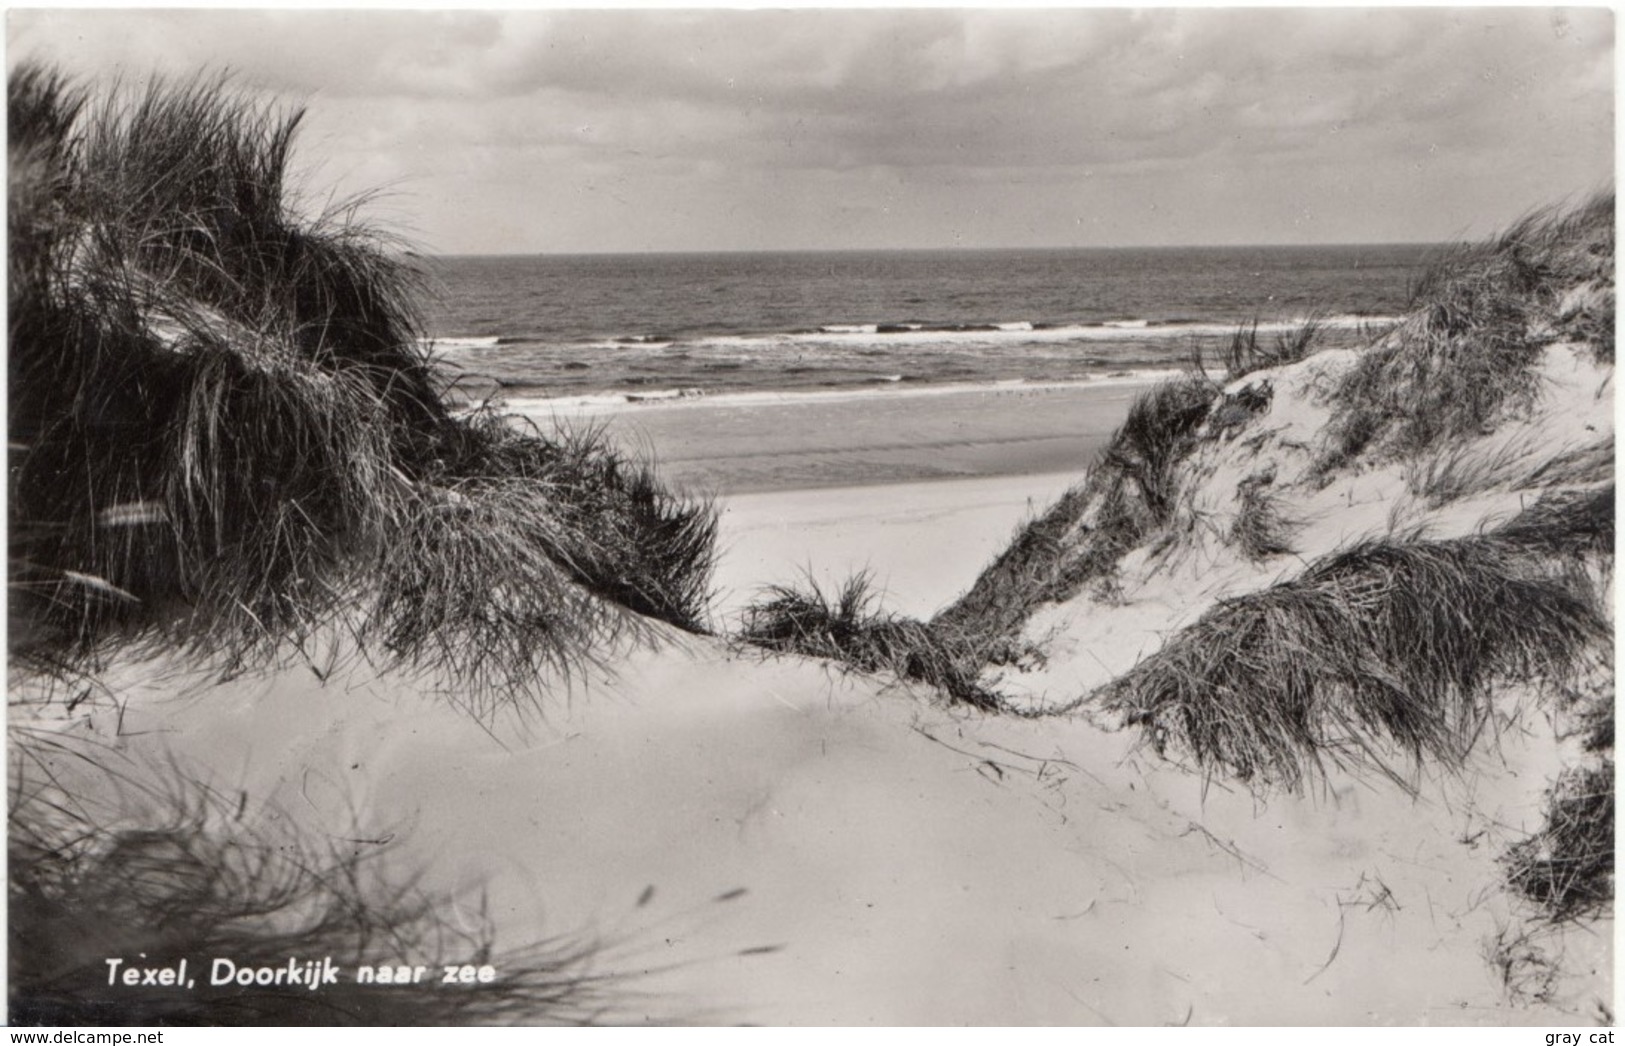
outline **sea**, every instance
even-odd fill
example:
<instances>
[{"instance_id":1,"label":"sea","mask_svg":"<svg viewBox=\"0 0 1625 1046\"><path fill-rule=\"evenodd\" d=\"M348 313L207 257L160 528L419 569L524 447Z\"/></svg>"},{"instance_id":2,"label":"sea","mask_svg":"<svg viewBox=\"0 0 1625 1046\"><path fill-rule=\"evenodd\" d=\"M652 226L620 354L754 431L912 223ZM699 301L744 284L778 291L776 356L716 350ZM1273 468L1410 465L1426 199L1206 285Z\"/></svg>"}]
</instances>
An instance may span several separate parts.
<instances>
[{"instance_id":1,"label":"sea","mask_svg":"<svg viewBox=\"0 0 1625 1046\"><path fill-rule=\"evenodd\" d=\"M1242 324L1269 338L1316 317L1324 345L1353 340L1391 323L1405 307L1407 289L1436 248L1425 245L1355 246L472 256L422 258L430 286L429 349L467 388L494 387L505 399L618 403L765 393L883 392L935 386L1139 381L1186 365L1197 347L1211 355Z\"/></svg>"}]
</instances>

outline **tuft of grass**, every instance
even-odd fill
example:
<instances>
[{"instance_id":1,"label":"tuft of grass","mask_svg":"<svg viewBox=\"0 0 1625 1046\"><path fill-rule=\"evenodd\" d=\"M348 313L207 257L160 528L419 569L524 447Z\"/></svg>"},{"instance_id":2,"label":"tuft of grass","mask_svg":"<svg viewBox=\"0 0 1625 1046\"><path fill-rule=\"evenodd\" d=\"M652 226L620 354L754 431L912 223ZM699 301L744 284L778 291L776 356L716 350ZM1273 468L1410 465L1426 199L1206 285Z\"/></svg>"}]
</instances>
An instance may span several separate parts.
<instances>
[{"instance_id":1,"label":"tuft of grass","mask_svg":"<svg viewBox=\"0 0 1625 1046\"><path fill-rule=\"evenodd\" d=\"M1500 489L1516 490L1547 487L1562 487L1601 483L1612 479L1614 472L1614 442L1611 436L1569 447L1555 454L1540 446L1532 434L1490 445L1463 443L1448 445L1433 454L1417 458L1405 470L1406 489L1434 508L1465 497Z\"/></svg>"},{"instance_id":2,"label":"tuft of grass","mask_svg":"<svg viewBox=\"0 0 1625 1046\"><path fill-rule=\"evenodd\" d=\"M666 487L649 464L628 459L613 449L600 428L564 431L548 441L534 431L516 431L515 420L480 411L465 423L478 436L459 472L523 479L551 492L550 502L569 529L568 540L557 545L554 553L576 582L599 597L692 632L706 631L712 594L710 581L715 565L718 521L714 503L708 498L683 495Z\"/></svg>"},{"instance_id":3,"label":"tuft of grass","mask_svg":"<svg viewBox=\"0 0 1625 1046\"><path fill-rule=\"evenodd\" d=\"M716 530L713 506L666 490L651 469L619 454L597 432L547 437L486 412L457 416L440 397L441 379L421 344L420 279L396 241L360 220L361 199L307 213L291 189L291 157L302 115L238 90L224 77L152 82L145 89L86 93L46 67L23 65L9 80L10 593L13 659L41 666L88 664L121 646L177 650L228 669L275 659L332 629L361 639L365 650L419 669L456 672L490 694L535 694L544 670L593 661L641 615L700 632L707 619Z\"/></svg>"},{"instance_id":4,"label":"tuft of grass","mask_svg":"<svg viewBox=\"0 0 1625 1046\"><path fill-rule=\"evenodd\" d=\"M1600 281L1589 289L1592 293L1580 296L1560 311L1555 327L1555 333L1562 338L1588 344L1592 347L1593 360L1601 364L1613 364L1615 352L1615 302L1612 284Z\"/></svg>"},{"instance_id":5,"label":"tuft of grass","mask_svg":"<svg viewBox=\"0 0 1625 1046\"><path fill-rule=\"evenodd\" d=\"M1610 757L1597 764L1565 769L1548 791L1545 823L1538 833L1512 846L1501 859L1510 886L1539 905L1553 922L1602 915L1613 910L1615 862L1614 829L1615 766Z\"/></svg>"},{"instance_id":6,"label":"tuft of grass","mask_svg":"<svg viewBox=\"0 0 1625 1046\"><path fill-rule=\"evenodd\" d=\"M414 349L419 330L411 272L391 256L384 241L339 214L300 219L284 201L289 149L300 118L232 91L224 81L157 82L135 95L114 92L73 109L73 119L40 118L12 132L12 142L48 140L57 169L11 171L11 324L12 561L35 574L97 578L107 589L66 583L21 600L29 617L58 627L60 642L86 649L120 626L178 624L177 637L209 634L231 647L294 631L332 608L317 606L349 544L375 540L402 478L395 454L405 419L435 424L428 361ZM12 94L38 95L69 90L56 74L27 68L12 80ZM40 179L53 186L60 206L39 206ZM34 97L26 111L50 113L71 108ZM113 589L132 598L103 599Z\"/></svg>"},{"instance_id":7,"label":"tuft of grass","mask_svg":"<svg viewBox=\"0 0 1625 1046\"><path fill-rule=\"evenodd\" d=\"M1116 559L1102 549L1107 537L1099 527L1092 527L1084 521L1108 484L1098 463L1083 483L1066 491L1048 510L1019 529L1009 546L979 575L970 590L936 616L935 623L991 635L1008 635L1016 633L1035 607L1045 601L1065 599L1075 575L1080 585L1088 581L1091 570L1078 564L1097 561L1100 571ZM1103 550L1095 557L1080 549L1085 545Z\"/></svg>"},{"instance_id":8,"label":"tuft of grass","mask_svg":"<svg viewBox=\"0 0 1625 1046\"><path fill-rule=\"evenodd\" d=\"M1320 314L1312 314L1292 329L1276 333L1273 339L1260 338L1257 319L1237 326L1221 349L1219 362L1224 365L1225 385L1260 370L1270 369L1298 362L1311 354L1325 330L1325 320ZM1205 353L1199 341L1193 348L1193 362L1196 370L1206 375Z\"/></svg>"},{"instance_id":9,"label":"tuft of grass","mask_svg":"<svg viewBox=\"0 0 1625 1046\"><path fill-rule=\"evenodd\" d=\"M1577 285L1598 281L1612 283L1614 200L1608 193L1568 212L1552 210L1532 214L1489 243L1458 247L1433 264L1412 289L1411 315L1375 347L1367 351L1329 394L1335 409L1321 459L1322 472L1330 472L1371 451L1395 458L1411 458L1452 439L1469 438L1489 433L1502 418L1529 405L1538 390L1532 367L1546 345L1562 337L1557 315L1565 293Z\"/></svg>"},{"instance_id":10,"label":"tuft of grass","mask_svg":"<svg viewBox=\"0 0 1625 1046\"><path fill-rule=\"evenodd\" d=\"M1101 461L1103 468L1132 484L1142 505L1156 524L1166 522L1172 511L1177 491L1176 466L1190 453L1197 441L1196 432L1210 412L1218 389L1202 375L1186 373L1154 385L1133 402L1127 416L1107 446Z\"/></svg>"},{"instance_id":11,"label":"tuft of grass","mask_svg":"<svg viewBox=\"0 0 1625 1046\"><path fill-rule=\"evenodd\" d=\"M1495 935L1484 940L1482 955L1498 976L1508 999L1517 1005L1552 1004L1559 989L1562 976L1561 957L1548 950L1549 935L1517 924L1500 925Z\"/></svg>"},{"instance_id":12,"label":"tuft of grass","mask_svg":"<svg viewBox=\"0 0 1625 1046\"><path fill-rule=\"evenodd\" d=\"M455 904L382 874L391 848L368 840L317 840L275 816L252 816L236 801L175 773L152 785L126 773L109 774L121 808L108 809L54 782L46 748L14 745L8 852L9 1021L18 1025L341 1025L584 1024L600 1020L629 994L624 977L595 969L604 944L586 935L499 952L482 904ZM209 985L208 968L213 957L231 958L238 967L285 968L328 957L344 971L332 985ZM109 957L140 966L173 966L184 958L197 987L108 985ZM437 976L407 988L357 984L353 972L361 964L424 965ZM494 965L498 978L490 983L441 986L438 974L442 964ZM108 754L73 750L74 760L107 758Z\"/></svg>"},{"instance_id":13,"label":"tuft of grass","mask_svg":"<svg viewBox=\"0 0 1625 1046\"><path fill-rule=\"evenodd\" d=\"M957 633L883 611L867 571L850 576L837 590L828 594L809 576L804 589L785 586L771 586L760 600L746 608L739 640L764 649L829 659L866 673L887 672L936 687L954 700L988 711L999 710L1001 702L977 680L983 667L991 658L991 652Z\"/></svg>"},{"instance_id":14,"label":"tuft of grass","mask_svg":"<svg viewBox=\"0 0 1625 1046\"><path fill-rule=\"evenodd\" d=\"M1242 484L1238 491L1239 507L1227 535L1229 541L1250 560L1259 562L1275 556L1290 554L1295 551L1291 536L1301 524L1285 515L1281 508L1282 496L1262 482Z\"/></svg>"},{"instance_id":15,"label":"tuft of grass","mask_svg":"<svg viewBox=\"0 0 1625 1046\"><path fill-rule=\"evenodd\" d=\"M368 565L374 591L355 632L364 648L378 650L403 666L447 672L457 682L457 691L482 718L499 704L533 693L534 680L546 671L568 676L582 661L593 663L598 649L627 636L646 638L649 629L621 606L595 597L577 582L556 551L579 541L579 532L531 485L516 479L464 480L424 491Z\"/></svg>"},{"instance_id":16,"label":"tuft of grass","mask_svg":"<svg viewBox=\"0 0 1625 1046\"><path fill-rule=\"evenodd\" d=\"M1612 557L1615 537L1615 486L1611 483L1604 488L1548 492L1492 533L1520 554L1572 564L1587 557Z\"/></svg>"},{"instance_id":17,"label":"tuft of grass","mask_svg":"<svg viewBox=\"0 0 1625 1046\"><path fill-rule=\"evenodd\" d=\"M1557 739L1564 741L1579 736L1583 752L1594 754L1613 752L1615 736L1616 690L1611 662L1603 662L1592 676L1562 690L1558 704L1562 717L1558 722Z\"/></svg>"},{"instance_id":18,"label":"tuft of grass","mask_svg":"<svg viewBox=\"0 0 1625 1046\"><path fill-rule=\"evenodd\" d=\"M1612 633L1589 581L1574 569L1573 556L1600 549L1604 519L1612 547L1612 489L1587 496L1546 500L1493 533L1448 541L1370 541L1322 559L1299 577L1258 592L1221 602L1100 694L1104 705L1145 730L1158 753L1181 748L1203 771L1296 790L1306 777L1353 756L1371 756L1391 742L1416 762L1428 756L1454 766L1464 759L1483 727L1491 685L1504 680L1558 682L1572 674Z\"/></svg>"}]
</instances>

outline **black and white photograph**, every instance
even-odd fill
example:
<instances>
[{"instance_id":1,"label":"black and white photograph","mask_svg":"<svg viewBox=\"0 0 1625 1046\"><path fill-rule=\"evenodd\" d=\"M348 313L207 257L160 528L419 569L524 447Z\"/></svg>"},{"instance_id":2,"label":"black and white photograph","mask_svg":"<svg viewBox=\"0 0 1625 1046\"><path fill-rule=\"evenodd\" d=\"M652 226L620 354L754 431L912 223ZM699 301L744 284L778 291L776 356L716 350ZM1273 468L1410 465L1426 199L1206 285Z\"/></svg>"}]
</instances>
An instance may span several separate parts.
<instances>
[{"instance_id":1,"label":"black and white photograph","mask_svg":"<svg viewBox=\"0 0 1625 1046\"><path fill-rule=\"evenodd\" d=\"M49 1028L284 1026L1487 1027L1563 1028L1570 1044L1614 1025L1615 19L1612 7L784 7L777 9L7 9L8 1025Z\"/></svg>"}]
</instances>

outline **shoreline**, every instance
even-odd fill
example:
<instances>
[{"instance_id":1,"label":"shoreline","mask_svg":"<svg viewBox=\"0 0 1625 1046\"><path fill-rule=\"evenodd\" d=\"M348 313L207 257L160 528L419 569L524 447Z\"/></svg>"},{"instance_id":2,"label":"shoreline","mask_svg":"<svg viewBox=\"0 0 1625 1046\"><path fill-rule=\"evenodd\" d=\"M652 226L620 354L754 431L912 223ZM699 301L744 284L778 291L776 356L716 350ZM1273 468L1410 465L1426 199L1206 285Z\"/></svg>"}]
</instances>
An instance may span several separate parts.
<instances>
[{"instance_id":1,"label":"shoreline","mask_svg":"<svg viewBox=\"0 0 1625 1046\"><path fill-rule=\"evenodd\" d=\"M1387 313L1344 312L1313 316L1301 310L1283 315L1196 318L1188 316L1153 317L1124 315L1100 319L932 321L913 319L829 323L775 330L698 329L669 333L654 331L584 334L559 340L540 333L477 334L460 332L419 338L419 345L436 354L454 357L468 350L528 348L595 350L664 350L672 347L749 348L796 346L878 347L961 346L978 347L1004 341L1023 346L1105 342L1158 343L1192 337L1225 338L1239 327L1253 327L1258 333L1285 333L1312 320L1323 330L1355 331L1367 326L1395 323L1399 316Z\"/></svg>"},{"instance_id":2,"label":"shoreline","mask_svg":"<svg viewBox=\"0 0 1625 1046\"><path fill-rule=\"evenodd\" d=\"M677 489L719 498L773 492L871 487L900 484L1069 473L1082 476L1147 381L1105 383L936 387L924 395L905 393L892 396L827 394L741 398L701 397L564 413L519 413L543 429L584 425L600 429L623 449L656 464L665 482Z\"/></svg>"},{"instance_id":3,"label":"shoreline","mask_svg":"<svg viewBox=\"0 0 1625 1046\"><path fill-rule=\"evenodd\" d=\"M512 386L490 401L505 411L538 420L564 420L674 408L777 406L790 408L805 405L994 393L1038 394L1072 390L1144 386L1182 372L1182 366L1125 368L1093 377L1059 380L1032 380L1017 378L969 382L925 382L899 377L878 378L865 384L833 387L734 389L709 390L698 387L679 387L641 391L625 390L603 390L553 396L512 395Z\"/></svg>"}]
</instances>

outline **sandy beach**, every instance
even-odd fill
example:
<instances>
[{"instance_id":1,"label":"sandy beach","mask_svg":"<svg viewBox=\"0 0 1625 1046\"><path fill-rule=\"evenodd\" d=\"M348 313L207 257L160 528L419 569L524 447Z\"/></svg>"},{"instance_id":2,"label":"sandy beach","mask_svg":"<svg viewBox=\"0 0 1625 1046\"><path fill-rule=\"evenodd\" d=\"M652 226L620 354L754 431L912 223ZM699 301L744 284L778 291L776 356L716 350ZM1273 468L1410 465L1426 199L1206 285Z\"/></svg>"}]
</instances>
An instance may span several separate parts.
<instances>
[{"instance_id":1,"label":"sandy beach","mask_svg":"<svg viewBox=\"0 0 1625 1046\"><path fill-rule=\"evenodd\" d=\"M1511 917L1505 901L1481 889L1494 874L1494 848L1457 842L1490 822L1506 835L1539 819L1516 777L1430 778L1417 798L1338 775L1313 797L1279 798L1261 809L1245 791L1214 789L1139 752L1129 734L1102 734L1081 721L1038 723L964 715L813 663L732 655L704 645L620 659L614 674L580 680L542 719L482 729L424 687L358 676L323 687L303 671L193 693L132 689L121 729L156 740L227 796L255 796L243 825L266 830L283 816L338 837L392 841L392 860L426 872L420 884L471 926L482 910L496 921L501 947L570 934L603 942L593 968L618 975L602 1020L766 1024L1552 1024L1553 1010L1509 1007L1478 949ZM1575 933L1566 941L1570 963L1607 966L1607 939ZM1475 769L1524 764L1533 741L1514 738ZM84 766L56 764L71 780Z\"/></svg>"},{"instance_id":2,"label":"sandy beach","mask_svg":"<svg viewBox=\"0 0 1625 1046\"><path fill-rule=\"evenodd\" d=\"M768 585L799 583L809 577L830 589L857 572L869 570L888 610L926 618L964 590L1021 525L1076 483L1145 383L1101 382L1090 385L1015 386L731 397L583 406L552 405L524 410L537 425L600 426L626 449L658 462L662 475L681 488L717 496L721 525L714 611L721 628L736 628L738 612Z\"/></svg>"},{"instance_id":3,"label":"sandy beach","mask_svg":"<svg viewBox=\"0 0 1625 1046\"><path fill-rule=\"evenodd\" d=\"M809 576L828 589L857 572L869 571L887 609L926 618L964 590L1018 528L1080 478L1145 382L1104 381L1075 385L967 387L682 399L625 404L510 404L542 428L597 426L630 451L658 463L663 476L681 488L717 497L721 526L714 612L722 628L736 628L738 612L768 585L800 583Z\"/></svg>"},{"instance_id":4,"label":"sandy beach","mask_svg":"<svg viewBox=\"0 0 1625 1046\"><path fill-rule=\"evenodd\" d=\"M756 492L1081 471L1119 423L1136 393L1152 379L1143 378L1075 384L959 386L789 394L753 394L627 403L511 402L505 407L544 426L601 427L623 446L657 462L665 480L692 491L719 496Z\"/></svg>"},{"instance_id":5,"label":"sandy beach","mask_svg":"<svg viewBox=\"0 0 1625 1046\"><path fill-rule=\"evenodd\" d=\"M1019 525L1034 516L1079 479L1079 473L1063 472L836 488L740 494L722 499L716 612L726 626L763 585L801 583L810 576L828 590L856 572L869 571L885 605L895 611L925 619L967 588L977 574L1008 542Z\"/></svg>"}]
</instances>

